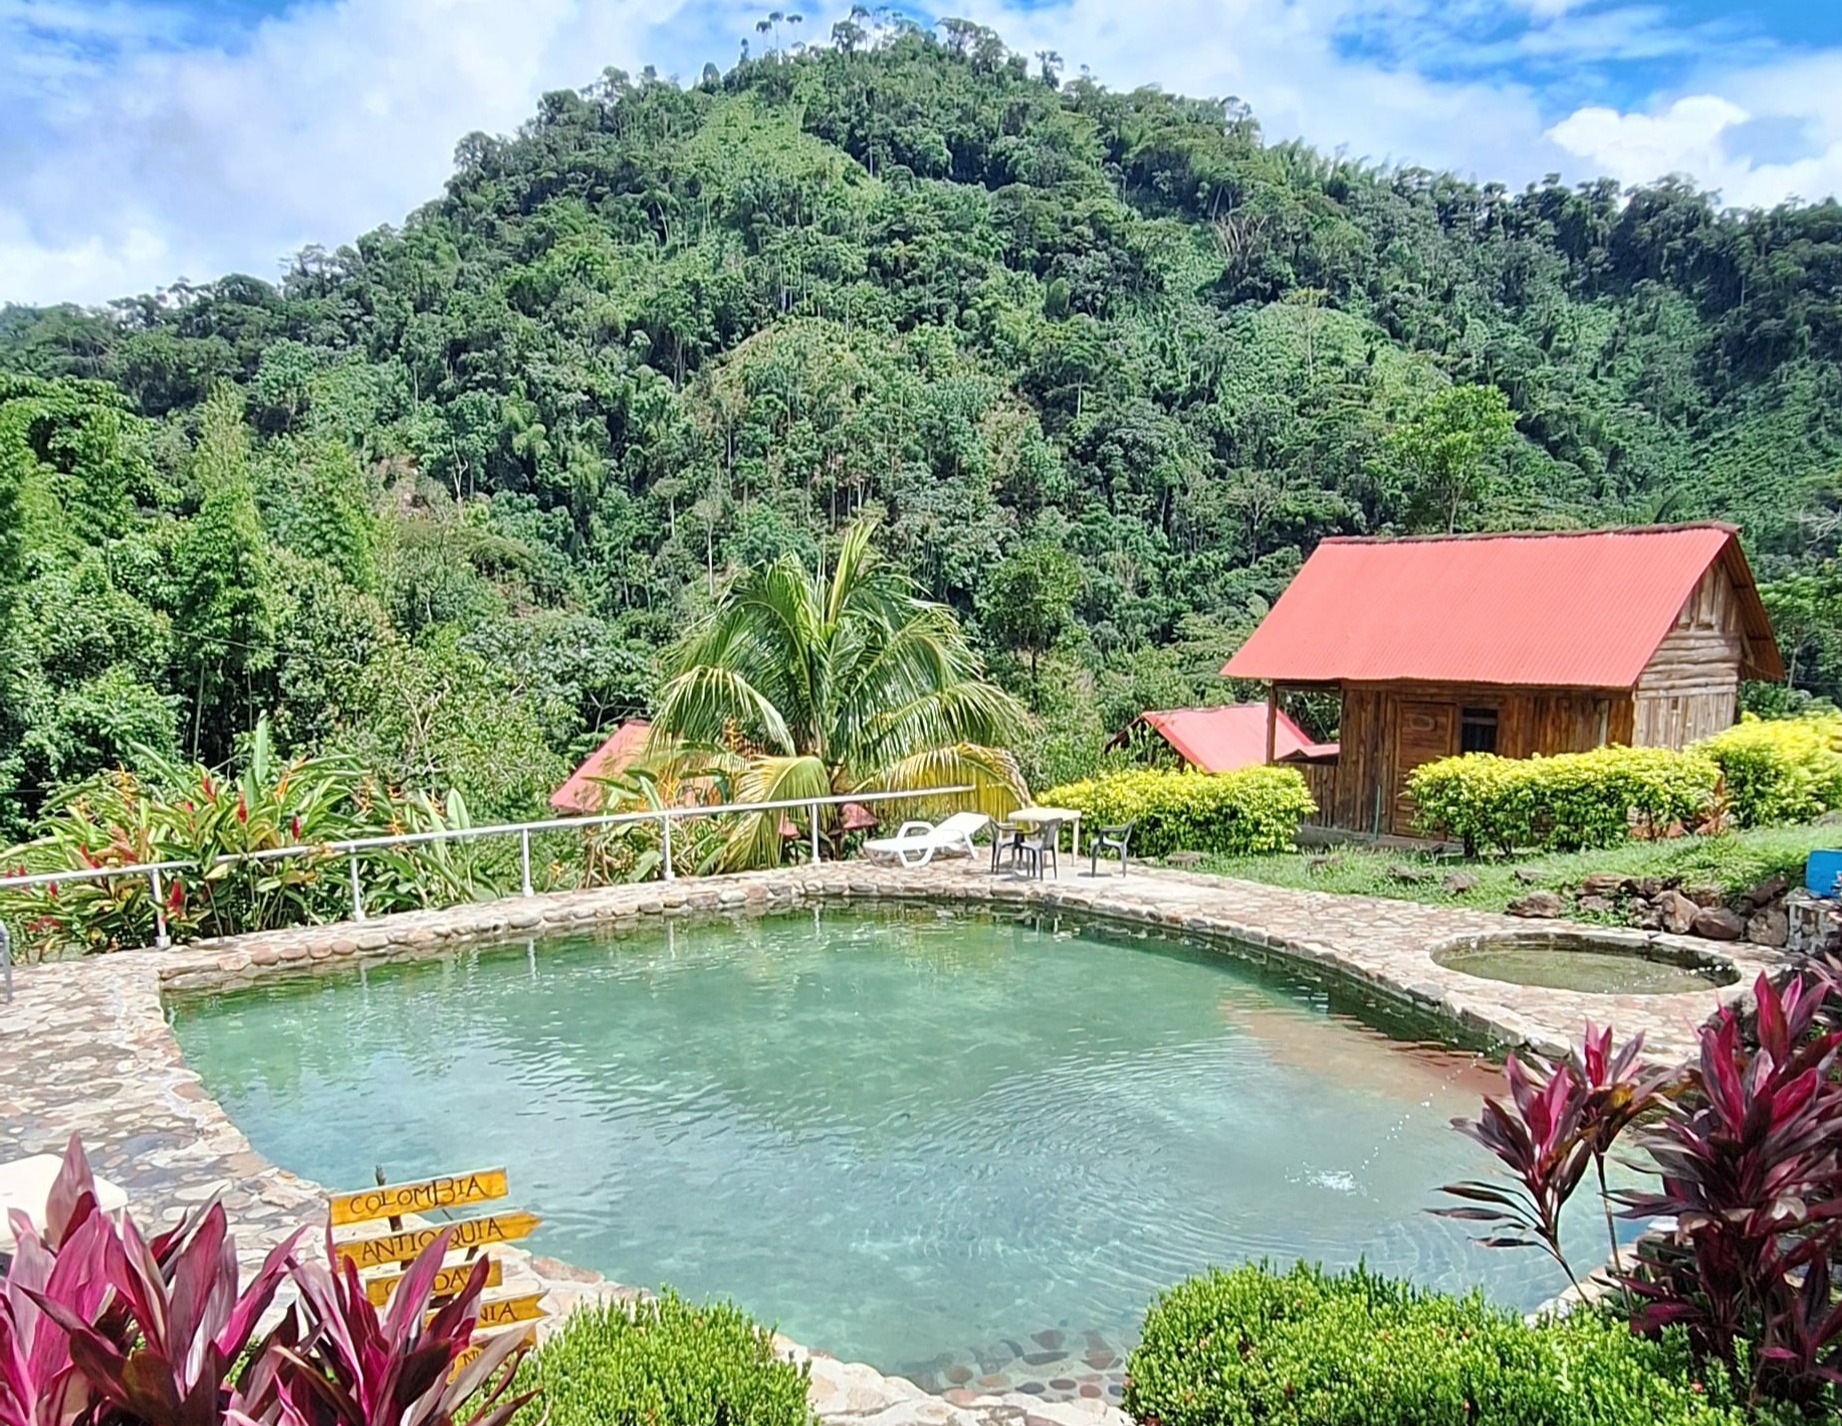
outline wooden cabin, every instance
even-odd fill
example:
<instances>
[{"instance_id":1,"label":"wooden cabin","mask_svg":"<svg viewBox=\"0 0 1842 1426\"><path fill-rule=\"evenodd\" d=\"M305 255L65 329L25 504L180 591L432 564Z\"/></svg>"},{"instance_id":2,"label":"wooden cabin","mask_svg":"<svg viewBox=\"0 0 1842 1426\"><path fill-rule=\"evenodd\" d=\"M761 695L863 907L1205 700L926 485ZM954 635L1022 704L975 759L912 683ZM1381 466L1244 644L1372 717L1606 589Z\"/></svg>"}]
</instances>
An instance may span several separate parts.
<instances>
[{"instance_id":1,"label":"wooden cabin","mask_svg":"<svg viewBox=\"0 0 1842 1426\"><path fill-rule=\"evenodd\" d=\"M1375 836L1415 836L1405 777L1421 763L1472 750L1516 757L1588 750L1606 744L1679 747L1733 724L1741 679L1778 680L1784 676L1776 642L1733 527L1711 523L1593 531L1387 539L1334 538L1322 542L1223 674L1267 682L1269 717L1276 729L1279 695L1295 688L1340 695L1339 752L1312 768L1319 824Z\"/></svg>"},{"instance_id":2,"label":"wooden cabin","mask_svg":"<svg viewBox=\"0 0 1842 1426\"><path fill-rule=\"evenodd\" d=\"M1273 739L1268 741L1269 710L1263 702L1211 707L1146 711L1106 744L1108 750L1124 749L1145 763L1166 765L1178 763L1206 773L1223 773L1293 756L1336 755L1336 744L1318 744L1281 709L1272 715Z\"/></svg>"}]
</instances>

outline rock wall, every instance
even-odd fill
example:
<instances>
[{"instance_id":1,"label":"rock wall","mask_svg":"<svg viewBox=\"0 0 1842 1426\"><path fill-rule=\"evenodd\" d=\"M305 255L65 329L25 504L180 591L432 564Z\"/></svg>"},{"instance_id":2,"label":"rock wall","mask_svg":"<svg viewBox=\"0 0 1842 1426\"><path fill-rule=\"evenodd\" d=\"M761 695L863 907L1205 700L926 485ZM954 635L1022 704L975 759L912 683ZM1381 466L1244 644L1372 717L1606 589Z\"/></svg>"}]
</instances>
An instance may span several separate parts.
<instances>
[{"instance_id":1,"label":"rock wall","mask_svg":"<svg viewBox=\"0 0 1842 1426\"><path fill-rule=\"evenodd\" d=\"M1842 931L1842 901L1815 896L1801 889L1788 893L1783 903L1787 921L1786 948L1793 953L1810 954L1825 949Z\"/></svg>"}]
</instances>

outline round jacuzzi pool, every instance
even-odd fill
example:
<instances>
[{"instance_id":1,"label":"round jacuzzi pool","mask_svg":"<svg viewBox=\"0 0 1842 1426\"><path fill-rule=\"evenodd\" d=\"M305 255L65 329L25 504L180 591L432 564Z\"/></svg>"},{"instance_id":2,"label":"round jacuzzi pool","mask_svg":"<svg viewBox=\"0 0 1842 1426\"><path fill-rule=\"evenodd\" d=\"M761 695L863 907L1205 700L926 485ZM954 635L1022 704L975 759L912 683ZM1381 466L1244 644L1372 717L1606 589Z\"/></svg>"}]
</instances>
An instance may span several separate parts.
<instances>
[{"instance_id":1,"label":"round jacuzzi pool","mask_svg":"<svg viewBox=\"0 0 1842 1426\"><path fill-rule=\"evenodd\" d=\"M1588 934L1552 933L1539 935L1487 937L1433 953L1433 959L1439 966L1488 980L1572 992L1636 995L1677 994L1731 984L1739 978L1736 970L1724 960L1690 951L1644 944L1630 944Z\"/></svg>"}]
</instances>

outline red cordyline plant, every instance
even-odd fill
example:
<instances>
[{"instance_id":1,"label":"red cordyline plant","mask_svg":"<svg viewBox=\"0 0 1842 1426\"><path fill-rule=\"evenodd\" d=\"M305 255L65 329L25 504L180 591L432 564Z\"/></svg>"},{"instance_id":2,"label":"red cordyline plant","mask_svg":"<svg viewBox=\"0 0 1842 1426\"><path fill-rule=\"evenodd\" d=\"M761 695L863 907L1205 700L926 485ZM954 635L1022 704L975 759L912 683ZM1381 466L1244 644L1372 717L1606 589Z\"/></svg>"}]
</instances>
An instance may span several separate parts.
<instances>
[{"instance_id":1,"label":"red cordyline plant","mask_svg":"<svg viewBox=\"0 0 1842 1426\"><path fill-rule=\"evenodd\" d=\"M1748 1044L1740 1017L1727 1010L1701 1032L1699 1059L1690 1067L1684 1099L1646 1144L1661 1173L1661 1191L1625 1194L1628 1217L1673 1219L1673 1231L1640 1249L1640 1264L1626 1284L1642 1303L1634 1324L1644 1331L1680 1324L1700 1352L1733 1365L1750 1364L1754 1394L1813 1406L1842 1381L1842 1310L1832 1290L1832 1269L1842 1250L1842 1085L1837 1078L1842 1032L1822 1028L1831 988L1820 978L1793 977L1781 991L1762 976L1755 986L1754 1044Z\"/></svg>"},{"instance_id":2,"label":"red cordyline plant","mask_svg":"<svg viewBox=\"0 0 1842 1426\"><path fill-rule=\"evenodd\" d=\"M1644 1038L1641 1032L1615 1052L1611 1027L1596 1028L1589 1019L1581 1048L1569 1056L1569 1069L1583 1093L1581 1105L1582 1135L1595 1169L1614 1269L1622 1275L1623 1268L1606 1168L1612 1147L1622 1133L1677 1090L1680 1072L1663 1068L1647 1068L1640 1062Z\"/></svg>"},{"instance_id":3,"label":"red cordyline plant","mask_svg":"<svg viewBox=\"0 0 1842 1426\"><path fill-rule=\"evenodd\" d=\"M1486 1098L1478 1120L1455 1119L1452 1125L1490 1150L1510 1172L1513 1188L1474 1179L1446 1186L1440 1191L1466 1201L1466 1206L1433 1210L1438 1216L1498 1226L1500 1230L1479 1240L1488 1247L1542 1247L1562 1268L1572 1283L1579 1285L1560 1245L1560 1215L1593 1160L1584 1128L1585 1088L1566 1066L1555 1067L1531 1055L1528 1067L1513 1053L1506 1058L1505 1073L1511 1103Z\"/></svg>"},{"instance_id":4,"label":"red cordyline plant","mask_svg":"<svg viewBox=\"0 0 1842 1426\"><path fill-rule=\"evenodd\" d=\"M98 1215L94 1195L80 1146L73 1138L47 1204L45 1231L38 1232L23 1212L9 1215L15 1243L13 1259L4 1282L0 1282L0 1426L62 1426L84 1412L92 1400L91 1388L72 1360L67 1335L38 1305L42 1299L58 1300L86 1318L99 1311L109 1292L101 1267L100 1234L86 1229Z\"/></svg>"},{"instance_id":5,"label":"red cordyline plant","mask_svg":"<svg viewBox=\"0 0 1842 1426\"><path fill-rule=\"evenodd\" d=\"M296 1233L272 1251L252 1280L241 1287L236 1251L222 1207L213 1201L169 1232L146 1241L125 1213L118 1222L97 1210L93 1181L79 1141L73 1137L50 1197L43 1234L17 1213L12 1220L18 1247L0 1291L0 1426L453 1426L462 1403L484 1390L483 1401L464 1426L502 1426L529 1398L509 1391L524 1346L516 1336L495 1340L457 1372L454 1367L471 1346L487 1267L482 1261L463 1290L431 1315L431 1289L449 1239L444 1235L419 1257L382 1319L369 1303L350 1263L335 1274L295 1259ZM286 1280L298 1289L297 1305L267 1337L252 1346L254 1330Z\"/></svg>"},{"instance_id":6,"label":"red cordyline plant","mask_svg":"<svg viewBox=\"0 0 1842 1426\"><path fill-rule=\"evenodd\" d=\"M296 1267L301 1343L276 1343L273 1395L252 1411L232 1411L230 1426L451 1426L465 1402L485 1392L465 1426L501 1426L536 1394L510 1392L524 1340L516 1331L488 1340L476 1357L457 1367L470 1347L489 1264L478 1259L463 1289L431 1313L432 1292L452 1231L444 1232L419 1254L381 1316L368 1299L354 1263L337 1259L329 1231L326 1250L331 1269L314 1263Z\"/></svg>"},{"instance_id":7,"label":"red cordyline plant","mask_svg":"<svg viewBox=\"0 0 1842 1426\"><path fill-rule=\"evenodd\" d=\"M72 1137L47 1207L47 1231L38 1235L23 1214L13 1218L18 1248L0 1304L0 1341L14 1341L13 1366L0 1386L0 1424L43 1426L218 1426L238 1398L232 1379L256 1326L289 1270L295 1238L278 1245L251 1282L240 1290L236 1251L221 1205L212 1202L149 1243L125 1214L118 1223L97 1209L93 1180L79 1141Z\"/></svg>"},{"instance_id":8,"label":"red cordyline plant","mask_svg":"<svg viewBox=\"0 0 1842 1426\"><path fill-rule=\"evenodd\" d=\"M1601 1029L1588 1022L1582 1047L1557 1067L1531 1055L1526 1063L1511 1053L1504 1065L1510 1103L1486 1099L1479 1120L1455 1119L1453 1125L1488 1149L1507 1167L1515 1185L1509 1188L1474 1180L1447 1186L1440 1191L1468 1201L1465 1207L1433 1210L1441 1216L1501 1226L1505 1230L1479 1240L1492 1248L1539 1246L1553 1257L1577 1289L1578 1281L1560 1246L1560 1215L1590 1168L1596 1170L1613 1260L1618 1263L1619 1249L1605 1167L1612 1147L1621 1132L1668 1093L1672 1075L1641 1066L1642 1035L1615 1050L1610 1028Z\"/></svg>"}]
</instances>

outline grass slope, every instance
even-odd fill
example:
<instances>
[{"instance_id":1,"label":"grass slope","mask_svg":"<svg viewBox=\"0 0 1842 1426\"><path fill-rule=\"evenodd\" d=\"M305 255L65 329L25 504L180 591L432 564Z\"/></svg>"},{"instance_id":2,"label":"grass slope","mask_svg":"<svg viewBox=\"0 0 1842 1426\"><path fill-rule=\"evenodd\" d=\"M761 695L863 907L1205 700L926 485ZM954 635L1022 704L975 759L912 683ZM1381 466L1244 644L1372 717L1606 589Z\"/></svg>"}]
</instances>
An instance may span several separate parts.
<instances>
[{"instance_id":1,"label":"grass slope","mask_svg":"<svg viewBox=\"0 0 1842 1426\"><path fill-rule=\"evenodd\" d=\"M1618 872L1629 876L1674 879L1685 885L1716 885L1730 897L1778 873L1801 882L1804 861L1811 850L1842 845L1842 825L1811 825L1756 829L1708 837L1687 837L1655 842L1634 841L1604 850L1467 861L1458 857L1380 850L1350 845L1270 856L1204 858L1200 871L1285 887L1392 898L1500 911L1536 886L1567 891L1593 872ZM1447 890L1446 878L1458 872L1475 878L1478 885L1466 891ZM1572 913L1577 920L1620 923L1620 912ZM1421 881L1398 875L1396 868L1426 869L1436 874Z\"/></svg>"}]
</instances>

